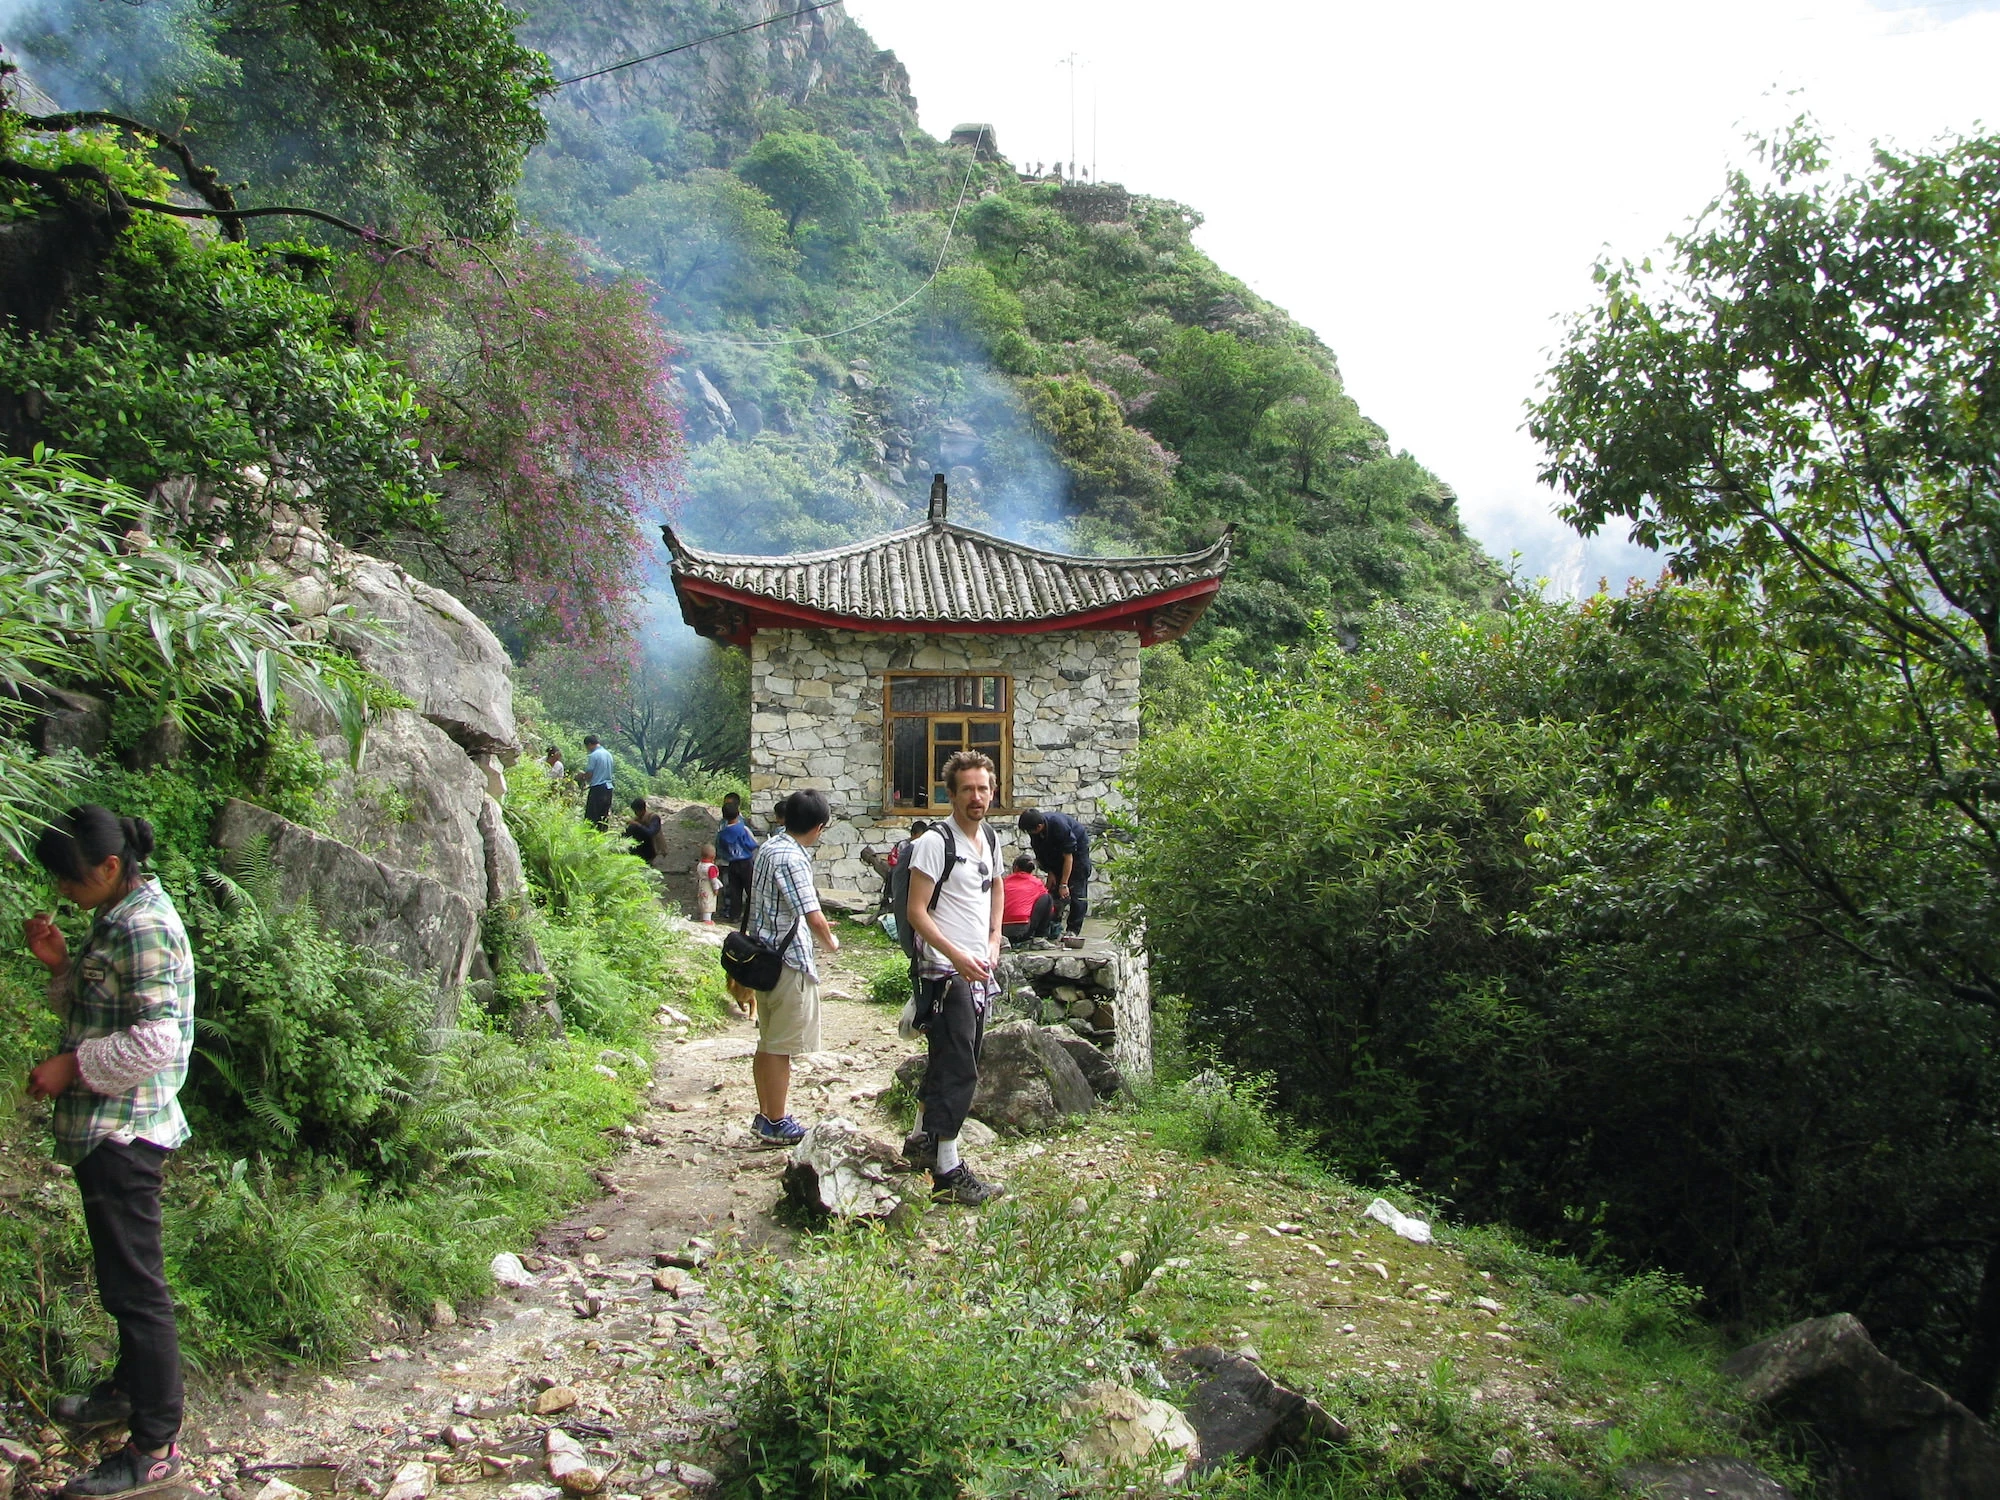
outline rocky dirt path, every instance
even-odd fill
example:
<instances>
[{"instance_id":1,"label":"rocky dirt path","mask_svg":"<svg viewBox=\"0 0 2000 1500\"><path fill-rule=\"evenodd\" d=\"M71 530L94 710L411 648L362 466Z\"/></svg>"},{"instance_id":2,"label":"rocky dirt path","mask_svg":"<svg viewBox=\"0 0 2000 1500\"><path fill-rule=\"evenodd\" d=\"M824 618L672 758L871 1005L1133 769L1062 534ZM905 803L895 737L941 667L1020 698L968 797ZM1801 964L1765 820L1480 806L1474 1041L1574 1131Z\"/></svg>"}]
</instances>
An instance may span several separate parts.
<instances>
[{"instance_id":1,"label":"rocky dirt path","mask_svg":"<svg viewBox=\"0 0 2000 1500\"><path fill-rule=\"evenodd\" d=\"M708 1309L697 1263L717 1244L789 1248L790 1236L774 1216L786 1153L760 1147L748 1128L756 1104L749 1074L756 1027L747 1020L698 1036L667 1020L643 1114L597 1176L608 1190L520 1249L533 1280L418 1336L385 1327L380 1346L338 1371L269 1374L248 1384L231 1379L192 1396L186 1445L196 1484L225 1500L254 1498L275 1479L314 1495L341 1492L414 1500L430 1486L470 1500L539 1500L556 1495L542 1462L545 1429L558 1424L580 1444L612 1496L676 1496L706 1479L691 1463L704 1425L726 1418L661 1370L658 1351L673 1344L723 1360L730 1338ZM908 1049L894 1034L894 1012L861 998L880 953L847 950L823 967L825 1050L795 1065L794 1112L808 1120L839 1114L885 1134L894 1129L875 1102ZM722 929L686 925L696 944L719 946ZM662 1255L691 1263L662 1269ZM266 1500L297 1500L274 1488Z\"/></svg>"}]
</instances>

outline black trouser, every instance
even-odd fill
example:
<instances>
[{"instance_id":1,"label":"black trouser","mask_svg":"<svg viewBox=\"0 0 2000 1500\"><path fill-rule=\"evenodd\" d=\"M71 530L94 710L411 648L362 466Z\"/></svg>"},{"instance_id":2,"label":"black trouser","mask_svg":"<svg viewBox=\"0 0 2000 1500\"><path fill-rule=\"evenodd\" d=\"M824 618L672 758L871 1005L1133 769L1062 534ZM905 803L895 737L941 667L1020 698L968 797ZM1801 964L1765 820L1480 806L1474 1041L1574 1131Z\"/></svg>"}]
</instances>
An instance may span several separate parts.
<instances>
[{"instance_id":1,"label":"black trouser","mask_svg":"<svg viewBox=\"0 0 2000 1500\"><path fill-rule=\"evenodd\" d=\"M1079 934L1088 910L1088 885L1092 869L1088 858L1077 858L1072 861L1071 873L1067 886L1069 893L1066 903L1062 897L1056 897L1057 917L1054 925L1063 925L1064 909L1066 904L1066 931L1072 935ZM1061 870L1059 864L1048 872L1053 879L1060 881Z\"/></svg>"},{"instance_id":2,"label":"black trouser","mask_svg":"<svg viewBox=\"0 0 2000 1500\"><path fill-rule=\"evenodd\" d=\"M734 920L747 927L754 857L730 861L725 868L723 899L725 921Z\"/></svg>"},{"instance_id":3,"label":"black trouser","mask_svg":"<svg viewBox=\"0 0 2000 1500\"><path fill-rule=\"evenodd\" d=\"M974 1008L968 983L956 974L946 979L925 979L932 1011L926 1031L929 1053L919 1097L923 1130L936 1139L948 1140L957 1138L972 1104L978 1081L978 1059L983 1041L984 1017Z\"/></svg>"},{"instance_id":4,"label":"black trouser","mask_svg":"<svg viewBox=\"0 0 2000 1500\"><path fill-rule=\"evenodd\" d=\"M131 1401L130 1441L146 1452L166 1445L176 1438L183 1421L183 1384L175 1312L163 1269L161 1187L167 1150L141 1141L128 1146L105 1140L72 1169L80 1188L101 1303L119 1328L119 1355L112 1384Z\"/></svg>"},{"instance_id":5,"label":"black trouser","mask_svg":"<svg viewBox=\"0 0 2000 1500\"><path fill-rule=\"evenodd\" d=\"M1010 943L1019 943L1025 940L1052 936L1056 928L1053 916L1054 905L1053 898L1045 892L1035 900L1028 922L1022 923L1003 924L1002 931L1003 937Z\"/></svg>"},{"instance_id":6,"label":"black trouser","mask_svg":"<svg viewBox=\"0 0 2000 1500\"><path fill-rule=\"evenodd\" d=\"M606 828L614 790L609 786L592 786L587 791L584 816L586 820L601 831Z\"/></svg>"}]
</instances>

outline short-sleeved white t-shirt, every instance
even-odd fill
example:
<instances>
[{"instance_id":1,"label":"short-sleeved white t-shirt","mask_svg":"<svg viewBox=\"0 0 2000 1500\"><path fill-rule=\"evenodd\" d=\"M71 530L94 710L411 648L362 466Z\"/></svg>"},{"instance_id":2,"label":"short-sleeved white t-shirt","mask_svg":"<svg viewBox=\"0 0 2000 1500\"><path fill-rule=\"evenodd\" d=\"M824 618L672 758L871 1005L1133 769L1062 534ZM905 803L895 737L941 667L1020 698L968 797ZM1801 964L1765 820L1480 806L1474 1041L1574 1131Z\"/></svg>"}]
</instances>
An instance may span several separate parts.
<instances>
[{"instance_id":1,"label":"short-sleeved white t-shirt","mask_svg":"<svg viewBox=\"0 0 2000 1500\"><path fill-rule=\"evenodd\" d=\"M951 819L938 823L913 845L912 869L937 880L944 868L947 837L956 843L956 861L931 914L943 938L965 952L980 956L986 952L991 928L992 882L1000 878L994 846L988 843L983 825L976 840L965 839ZM934 957L943 964L943 954Z\"/></svg>"}]
</instances>

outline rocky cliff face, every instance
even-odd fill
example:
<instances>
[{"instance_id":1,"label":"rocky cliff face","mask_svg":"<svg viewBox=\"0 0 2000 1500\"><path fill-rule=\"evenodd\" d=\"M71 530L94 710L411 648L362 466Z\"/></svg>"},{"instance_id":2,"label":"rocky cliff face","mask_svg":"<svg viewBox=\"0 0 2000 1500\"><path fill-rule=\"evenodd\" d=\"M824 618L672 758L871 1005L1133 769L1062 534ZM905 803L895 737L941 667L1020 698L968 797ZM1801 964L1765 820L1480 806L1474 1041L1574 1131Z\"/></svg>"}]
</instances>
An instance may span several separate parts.
<instances>
[{"instance_id":1,"label":"rocky cliff face","mask_svg":"<svg viewBox=\"0 0 2000 1500\"><path fill-rule=\"evenodd\" d=\"M490 909L517 909L527 893L520 852L502 816L503 769L519 755L509 658L495 635L459 601L389 563L342 548L302 521L278 526L265 559L305 629L341 644L412 703L389 711L372 723L359 766L348 765L346 739L325 711L309 704L295 711L295 721L339 770L330 790L330 834L315 833L248 804L231 803L215 831L219 846L238 850L257 838L266 842L288 896L310 895L322 916L343 934L440 981L449 989L490 972L480 941L482 915Z\"/></svg>"}]
</instances>

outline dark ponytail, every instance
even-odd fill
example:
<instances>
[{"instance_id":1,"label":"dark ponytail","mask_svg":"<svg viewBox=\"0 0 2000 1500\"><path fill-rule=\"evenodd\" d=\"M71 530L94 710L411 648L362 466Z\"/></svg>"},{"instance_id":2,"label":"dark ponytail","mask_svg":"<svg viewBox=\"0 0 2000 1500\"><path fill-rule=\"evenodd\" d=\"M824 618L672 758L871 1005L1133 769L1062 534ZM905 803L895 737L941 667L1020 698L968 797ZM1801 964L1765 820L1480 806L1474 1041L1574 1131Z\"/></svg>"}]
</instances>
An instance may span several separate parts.
<instances>
[{"instance_id":1,"label":"dark ponytail","mask_svg":"<svg viewBox=\"0 0 2000 1500\"><path fill-rule=\"evenodd\" d=\"M128 884L136 879L155 846L154 832L149 821L141 817L119 817L99 804L82 804L59 816L37 839L34 854L44 869L55 878L77 883L115 854L121 861L121 872Z\"/></svg>"}]
</instances>

